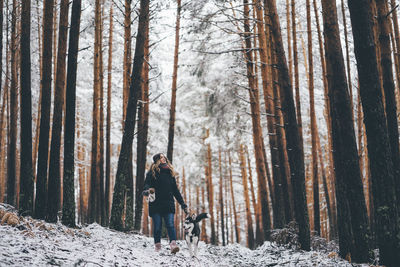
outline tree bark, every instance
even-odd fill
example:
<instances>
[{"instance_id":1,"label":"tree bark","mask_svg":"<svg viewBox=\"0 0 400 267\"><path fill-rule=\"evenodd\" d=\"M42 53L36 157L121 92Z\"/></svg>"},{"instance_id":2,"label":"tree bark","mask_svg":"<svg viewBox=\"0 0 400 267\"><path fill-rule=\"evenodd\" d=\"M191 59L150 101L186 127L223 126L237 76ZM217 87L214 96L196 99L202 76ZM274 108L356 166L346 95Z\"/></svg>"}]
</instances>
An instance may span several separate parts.
<instances>
[{"instance_id":1,"label":"tree bark","mask_svg":"<svg viewBox=\"0 0 400 267\"><path fill-rule=\"evenodd\" d=\"M368 152L370 163L372 186L377 237L381 263L388 266L395 266L400 260L400 254L396 252L400 250L399 224L398 211L396 210L395 181L399 177L394 177L393 166L390 147L390 142L386 120L384 112L378 69L378 62L376 56L371 22L372 20L369 10L369 1L356 1L348 0L353 31L354 45L360 84L360 91L364 114L364 119L366 130L368 145Z\"/></svg>"},{"instance_id":2,"label":"tree bark","mask_svg":"<svg viewBox=\"0 0 400 267\"><path fill-rule=\"evenodd\" d=\"M394 78L392 68L390 37L390 31L387 4L387 0L376 0L376 2L378 13L379 39L381 62L380 61L382 72L385 103L385 109L389 141L390 145L391 157L393 164L394 183L396 188L397 210L400 208L400 162L399 141L399 137L397 115Z\"/></svg>"},{"instance_id":3,"label":"tree bark","mask_svg":"<svg viewBox=\"0 0 400 267\"><path fill-rule=\"evenodd\" d=\"M344 258L350 253L353 260L357 262L364 262L368 260L369 240L369 230L367 221L365 201L363 195L362 186L355 135L348 89L339 31L336 5L335 1L322 0L323 15L325 38L325 51L327 71L332 129L333 153L336 177L336 191L338 215L339 244L340 254Z\"/></svg>"},{"instance_id":4,"label":"tree bark","mask_svg":"<svg viewBox=\"0 0 400 267\"><path fill-rule=\"evenodd\" d=\"M139 112L138 126L137 149L137 157L136 184L136 193L135 220L135 224L134 229L139 231L142 214L143 204L143 197L141 193L143 191L145 175L148 135L149 111L149 59L150 54L149 49L149 29L147 24L146 32L145 49L145 60L143 68L143 80L141 96L141 100L138 112ZM176 212L178 211L176 208Z\"/></svg>"},{"instance_id":5,"label":"tree bark","mask_svg":"<svg viewBox=\"0 0 400 267\"><path fill-rule=\"evenodd\" d=\"M296 112L298 127L300 142L302 153L303 153L303 141L302 120L301 109L299 81L298 59L297 36L296 12L295 0L291 0L292 14L292 25L293 47L293 52L294 74L294 84L295 92L296 108ZM291 82L290 85L292 84Z\"/></svg>"},{"instance_id":6,"label":"tree bark","mask_svg":"<svg viewBox=\"0 0 400 267\"><path fill-rule=\"evenodd\" d=\"M249 87L249 95L252 118L253 140L256 161L258 181L258 188L262 211L262 220L264 232L264 239L269 240L269 231L271 228L271 221L269 211L269 205L266 182L266 173L267 175L263 148L262 131L260 123L260 113L259 92L256 85L253 63L252 47L251 40L251 33L249 19L249 5L248 0L243 0L244 12L244 34L243 32L245 43L245 57L247 68L247 76Z\"/></svg>"},{"instance_id":7,"label":"tree bark","mask_svg":"<svg viewBox=\"0 0 400 267\"><path fill-rule=\"evenodd\" d=\"M41 105L40 126L37 169L37 182L36 189L35 212L35 217L39 219L44 219L46 214L46 208L47 204L46 200L47 192L47 174L49 139L50 119L51 97L51 85L52 63L52 55L53 23L53 18L54 0L44 0L43 30L42 65L41 84Z\"/></svg>"},{"instance_id":8,"label":"tree bark","mask_svg":"<svg viewBox=\"0 0 400 267\"><path fill-rule=\"evenodd\" d=\"M79 41L81 10L81 0L73 0L71 18L71 22L69 39L68 58L67 72L66 89L66 100L64 138L64 162L63 185L63 213L62 220L63 224L70 226L75 226L74 176L74 155L75 133L75 118L76 96L76 86L77 64Z\"/></svg>"},{"instance_id":9,"label":"tree bark","mask_svg":"<svg viewBox=\"0 0 400 267\"><path fill-rule=\"evenodd\" d=\"M172 86L170 113L169 123L168 138L167 157L172 163L173 156L174 134L175 128L176 106L177 81L178 66L179 52L179 39L180 27L181 5L181 0L177 0L177 13L176 17L175 38L174 63L173 67Z\"/></svg>"},{"instance_id":10,"label":"tree bark","mask_svg":"<svg viewBox=\"0 0 400 267\"><path fill-rule=\"evenodd\" d=\"M51 137L51 143L49 167L48 190L47 221L53 223L57 222L57 214L60 208L60 148L61 142L62 120L63 106L64 108L66 64L65 60L66 56L68 31L68 12L69 14L68 6L69 0L62 0L60 6L59 36L58 45L57 65L55 87L55 95L53 115L53 121Z\"/></svg>"},{"instance_id":11,"label":"tree bark","mask_svg":"<svg viewBox=\"0 0 400 267\"><path fill-rule=\"evenodd\" d=\"M260 0L253 0L253 4L255 6L257 17L257 30L260 47L259 51L260 55L262 80L263 82L263 88L265 108L267 116L267 123L269 142L271 152L272 174L274 183L271 189L274 193L275 199L273 207L274 214L273 218L274 228L282 228L285 222L285 214L283 197L281 168L279 164L279 151L277 148L277 138L275 126L275 112L273 109L273 97L272 87L273 85L270 78L271 67L271 56L269 55L267 45L272 45L268 42L269 38L265 34L263 20L262 4Z\"/></svg>"},{"instance_id":12,"label":"tree bark","mask_svg":"<svg viewBox=\"0 0 400 267\"><path fill-rule=\"evenodd\" d=\"M291 173L291 178L293 189L295 208L295 214L296 220L299 226L299 241L302 249L306 250L310 250L310 236L309 221L306 203L305 189L304 156L302 146L298 121L296 121L296 116L292 88L290 82L284 49L283 46L280 24L277 14L276 4L274 0L270 1L264 0L264 4L268 11L271 21L271 30L275 46L277 61L277 67L279 71L280 97L281 101L281 109L284 117L287 146L287 150Z\"/></svg>"},{"instance_id":13,"label":"tree bark","mask_svg":"<svg viewBox=\"0 0 400 267\"><path fill-rule=\"evenodd\" d=\"M105 208L106 206L105 213L106 225L110 224L109 223L110 215L110 197L111 189L110 191L111 173L111 103L112 97L111 99L112 81L112 64L113 32L113 5L111 2L110 10L109 38L108 47L109 45L108 56L108 74L107 83L108 81L107 88L107 104L106 127L106 167L105 172L106 170L105 177Z\"/></svg>"},{"instance_id":14,"label":"tree bark","mask_svg":"<svg viewBox=\"0 0 400 267\"><path fill-rule=\"evenodd\" d=\"M7 161L7 203L11 205L15 206L16 202L16 190L15 186L16 182L16 165L17 133L17 108L18 110L17 101L17 79L16 52L17 48L16 37L16 13L17 5L15 0L13 0L12 12L11 25L11 41L10 45L11 55L11 80L10 93L9 112L10 112L8 128L9 134L8 132Z\"/></svg>"},{"instance_id":15,"label":"tree bark","mask_svg":"<svg viewBox=\"0 0 400 267\"><path fill-rule=\"evenodd\" d=\"M313 197L314 226L314 230L318 236L321 234L320 223L319 190L319 186L318 179L319 181L318 162L317 140L318 136L318 128L316 120L314 98L314 71L312 39L311 22L311 9L310 0L306 0L307 19L308 53L308 60L309 66L308 79L310 112L311 130L312 156Z\"/></svg>"},{"instance_id":16,"label":"tree bark","mask_svg":"<svg viewBox=\"0 0 400 267\"><path fill-rule=\"evenodd\" d=\"M32 118L31 95L31 67L30 44L31 9L31 0L22 1L21 26L21 62L20 67L21 103L20 109L21 115L21 121L20 142L21 146L20 155L21 162L20 169L21 178L20 185L19 213L23 215L33 215L33 205L34 183L32 163Z\"/></svg>"},{"instance_id":17,"label":"tree bark","mask_svg":"<svg viewBox=\"0 0 400 267\"><path fill-rule=\"evenodd\" d=\"M117 172L113 198L113 202L111 214L110 227L117 230L122 230L122 213L124 205L123 197L126 191L126 186L125 181L129 173L129 166L130 152L132 149L136 116L136 111L137 103L141 89L142 83L141 77L143 68L144 56L145 33L149 19L149 0L140 0L140 6L139 23L138 27L134 60L133 65L134 72L132 72L131 80L136 82L130 83L130 88L129 99L127 107L127 114L124 125L124 130L121 147L121 151L119 156Z\"/></svg>"}]
</instances>

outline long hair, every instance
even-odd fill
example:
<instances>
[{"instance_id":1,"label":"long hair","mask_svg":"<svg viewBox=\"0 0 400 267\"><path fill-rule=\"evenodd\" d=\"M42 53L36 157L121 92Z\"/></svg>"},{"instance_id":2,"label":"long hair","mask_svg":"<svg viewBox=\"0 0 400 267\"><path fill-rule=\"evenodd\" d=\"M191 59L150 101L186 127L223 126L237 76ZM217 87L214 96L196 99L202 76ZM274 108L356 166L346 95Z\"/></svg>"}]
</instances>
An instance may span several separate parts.
<instances>
[{"instance_id":1,"label":"long hair","mask_svg":"<svg viewBox=\"0 0 400 267\"><path fill-rule=\"evenodd\" d=\"M161 162L159 158L154 164L153 162L150 168L150 172L151 171L154 178L156 178L156 173L160 173L160 169L159 164L160 166ZM164 156L166 160L166 163L168 166L172 176L175 178L178 176L178 173L177 173L172 165L168 159Z\"/></svg>"}]
</instances>

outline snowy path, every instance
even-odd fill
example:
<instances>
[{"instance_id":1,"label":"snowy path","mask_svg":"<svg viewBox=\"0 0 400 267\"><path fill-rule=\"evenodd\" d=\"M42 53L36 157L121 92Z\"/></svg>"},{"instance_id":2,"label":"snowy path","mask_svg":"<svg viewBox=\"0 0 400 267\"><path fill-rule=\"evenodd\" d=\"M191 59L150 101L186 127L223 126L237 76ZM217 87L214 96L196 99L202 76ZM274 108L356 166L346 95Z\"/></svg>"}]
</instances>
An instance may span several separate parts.
<instances>
[{"instance_id":1,"label":"snowy path","mask_svg":"<svg viewBox=\"0 0 400 267\"><path fill-rule=\"evenodd\" d=\"M72 230L60 224L51 224L34 222L31 230L21 230L8 226L0 226L0 266L47 266L51 265L62 266L297 266L353 266L347 262L337 258L329 258L326 254L315 252L294 251L283 248L267 242L261 247L252 251L238 244L224 247L214 247L201 242L199 248L199 260L193 260L189 258L189 253L184 242L178 241L181 251L176 255L171 255L166 239L162 241L163 250L159 253L153 252L153 239L144 236L113 231L95 224L90 225L82 229Z\"/></svg>"}]
</instances>

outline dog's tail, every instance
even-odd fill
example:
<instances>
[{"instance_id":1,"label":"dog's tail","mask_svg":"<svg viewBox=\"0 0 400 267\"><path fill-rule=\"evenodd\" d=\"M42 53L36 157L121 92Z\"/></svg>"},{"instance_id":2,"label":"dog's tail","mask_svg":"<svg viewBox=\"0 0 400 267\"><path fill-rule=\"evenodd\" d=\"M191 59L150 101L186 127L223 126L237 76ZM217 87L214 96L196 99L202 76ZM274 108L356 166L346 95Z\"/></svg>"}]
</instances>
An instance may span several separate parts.
<instances>
[{"instance_id":1,"label":"dog's tail","mask_svg":"<svg viewBox=\"0 0 400 267\"><path fill-rule=\"evenodd\" d=\"M210 214L206 213L202 213L198 215L195 220L197 222L199 222L203 219L207 218L211 218Z\"/></svg>"}]
</instances>

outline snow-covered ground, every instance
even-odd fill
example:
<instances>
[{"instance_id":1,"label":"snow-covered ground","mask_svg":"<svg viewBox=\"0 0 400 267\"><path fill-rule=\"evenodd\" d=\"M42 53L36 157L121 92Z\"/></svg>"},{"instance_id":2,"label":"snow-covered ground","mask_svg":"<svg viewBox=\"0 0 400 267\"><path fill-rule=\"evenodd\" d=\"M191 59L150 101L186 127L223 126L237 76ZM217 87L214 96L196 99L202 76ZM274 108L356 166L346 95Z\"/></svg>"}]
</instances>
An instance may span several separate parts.
<instances>
[{"instance_id":1,"label":"snow-covered ground","mask_svg":"<svg viewBox=\"0 0 400 267\"><path fill-rule=\"evenodd\" d=\"M255 250L250 250L238 244L224 246L213 246L200 242L198 259L190 259L188 250L184 241L177 241L181 249L175 256L170 254L167 240L162 240L162 250L159 254L153 250L153 239L139 234L117 232L93 223L80 229L72 229L59 224L51 224L25 217L25 222L18 227L13 227L6 225L0 225L0 266L47 266L51 265L62 266L297 266L355 266L335 256L331 257L326 253L313 251L309 252L288 249L266 241L264 245Z\"/></svg>"}]
</instances>

